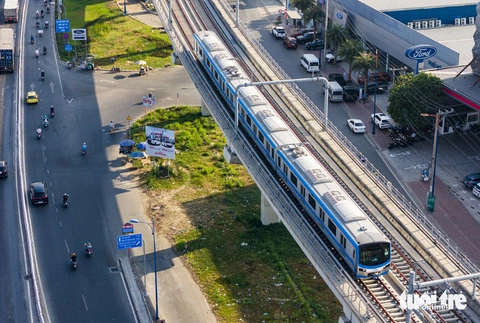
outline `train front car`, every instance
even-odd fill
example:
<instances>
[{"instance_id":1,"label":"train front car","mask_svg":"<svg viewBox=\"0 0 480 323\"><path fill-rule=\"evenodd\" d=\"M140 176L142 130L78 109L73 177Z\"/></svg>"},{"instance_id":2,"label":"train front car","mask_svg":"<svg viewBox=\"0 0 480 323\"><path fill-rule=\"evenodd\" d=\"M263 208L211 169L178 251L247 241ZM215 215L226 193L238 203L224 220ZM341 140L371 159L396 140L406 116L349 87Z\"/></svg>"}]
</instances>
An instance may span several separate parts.
<instances>
[{"instance_id":1,"label":"train front car","mask_svg":"<svg viewBox=\"0 0 480 323\"><path fill-rule=\"evenodd\" d=\"M390 268L391 256L391 243L382 234L375 232L365 232L357 236L358 250L357 270L356 274L357 278L368 278L377 276L387 274Z\"/></svg>"}]
</instances>

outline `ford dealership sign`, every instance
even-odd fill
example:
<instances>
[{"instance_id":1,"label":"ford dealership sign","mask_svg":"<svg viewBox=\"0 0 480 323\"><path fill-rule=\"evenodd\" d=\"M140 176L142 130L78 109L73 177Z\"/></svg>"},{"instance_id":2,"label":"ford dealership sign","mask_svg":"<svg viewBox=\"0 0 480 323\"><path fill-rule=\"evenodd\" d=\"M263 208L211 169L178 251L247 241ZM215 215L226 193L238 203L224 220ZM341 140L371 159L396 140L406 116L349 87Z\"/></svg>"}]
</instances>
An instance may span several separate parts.
<instances>
[{"instance_id":1,"label":"ford dealership sign","mask_svg":"<svg viewBox=\"0 0 480 323\"><path fill-rule=\"evenodd\" d=\"M407 57L414 60L422 60L435 56L437 52L436 48L430 45L418 45L416 46L410 47L405 53L406 57Z\"/></svg>"}]
</instances>

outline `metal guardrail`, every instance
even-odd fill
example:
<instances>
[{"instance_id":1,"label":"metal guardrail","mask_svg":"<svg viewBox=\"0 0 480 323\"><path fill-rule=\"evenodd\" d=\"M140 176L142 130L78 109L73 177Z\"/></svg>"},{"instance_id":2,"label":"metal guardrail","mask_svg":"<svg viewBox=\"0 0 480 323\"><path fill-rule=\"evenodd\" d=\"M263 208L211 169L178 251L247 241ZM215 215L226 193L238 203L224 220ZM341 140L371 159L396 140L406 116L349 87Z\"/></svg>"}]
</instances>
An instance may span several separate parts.
<instances>
[{"instance_id":1,"label":"metal guardrail","mask_svg":"<svg viewBox=\"0 0 480 323\"><path fill-rule=\"evenodd\" d=\"M459 247L440 231L427 217L425 213L420 210L410 201L396 188L392 185L390 181L376 169L374 165L367 160L363 164L366 170L375 175L377 182L398 205L405 210L406 214L417 223L423 226L423 229L435 239L436 243L440 245L454 257L465 269L468 273L473 274L479 272L479 269L463 252L459 251ZM238 21L237 27L249 42L252 47L261 55L280 79L291 79L270 55L242 21ZM285 85L298 98L300 102L304 102L304 107L311 112L312 116L325 127L325 115L305 94L295 83ZM363 155L336 127L329 119L326 126L329 131L343 146L351 155L359 158ZM234 22L235 18L234 14L230 9L229 3L224 0L217 0L231 17Z\"/></svg>"}]
</instances>

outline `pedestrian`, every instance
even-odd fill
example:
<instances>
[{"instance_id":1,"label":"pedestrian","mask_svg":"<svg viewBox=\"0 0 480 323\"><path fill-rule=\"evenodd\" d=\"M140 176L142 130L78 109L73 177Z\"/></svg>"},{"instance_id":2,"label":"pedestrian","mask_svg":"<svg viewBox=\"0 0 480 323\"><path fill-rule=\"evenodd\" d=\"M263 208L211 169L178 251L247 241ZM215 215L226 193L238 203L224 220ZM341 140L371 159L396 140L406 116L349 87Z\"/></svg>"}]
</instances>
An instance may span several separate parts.
<instances>
[{"instance_id":1,"label":"pedestrian","mask_svg":"<svg viewBox=\"0 0 480 323\"><path fill-rule=\"evenodd\" d=\"M148 77L148 72L149 68L148 65L145 65L145 72Z\"/></svg>"}]
</instances>

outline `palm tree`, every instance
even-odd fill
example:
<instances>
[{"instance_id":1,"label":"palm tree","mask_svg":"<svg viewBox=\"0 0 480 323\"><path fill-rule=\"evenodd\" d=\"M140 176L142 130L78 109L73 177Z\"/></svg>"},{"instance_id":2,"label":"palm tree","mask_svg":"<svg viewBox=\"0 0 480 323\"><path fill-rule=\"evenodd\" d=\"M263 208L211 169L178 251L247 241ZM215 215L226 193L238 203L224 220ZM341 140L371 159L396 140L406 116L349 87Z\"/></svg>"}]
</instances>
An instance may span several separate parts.
<instances>
[{"instance_id":1,"label":"palm tree","mask_svg":"<svg viewBox=\"0 0 480 323\"><path fill-rule=\"evenodd\" d=\"M339 24L333 24L328 27L327 32L327 41L331 48L330 48L335 54L337 49L341 46L346 39L347 34L346 30L344 26ZM334 65L336 65L336 59L337 55L333 55L335 56L334 61Z\"/></svg>"},{"instance_id":2,"label":"palm tree","mask_svg":"<svg viewBox=\"0 0 480 323\"><path fill-rule=\"evenodd\" d=\"M370 54L370 53L363 52L358 56L354 58L353 62L351 67L352 71L356 71L363 77L365 81L364 86L364 94L366 94L367 90L367 82L369 70L375 66L375 56Z\"/></svg>"},{"instance_id":3,"label":"palm tree","mask_svg":"<svg viewBox=\"0 0 480 323\"><path fill-rule=\"evenodd\" d=\"M348 64L349 68L348 73L348 79L346 80L350 81L351 79L352 67L355 57L359 56L362 53L363 49L363 45L361 41L357 39L346 39L345 41L340 47L337 52L337 56L344 57L344 61Z\"/></svg>"},{"instance_id":4,"label":"palm tree","mask_svg":"<svg viewBox=\"0 0 480 323\"><path fill-rule=\"evenodd\" d=\"M317 32L316 28L317 24L321 24L324 21L325 15L324 13L318 6L314 5L303 11L304 13L303 19L307 21L312 19L315 33L315 37Z\"/></svg>"}]
</instances>

